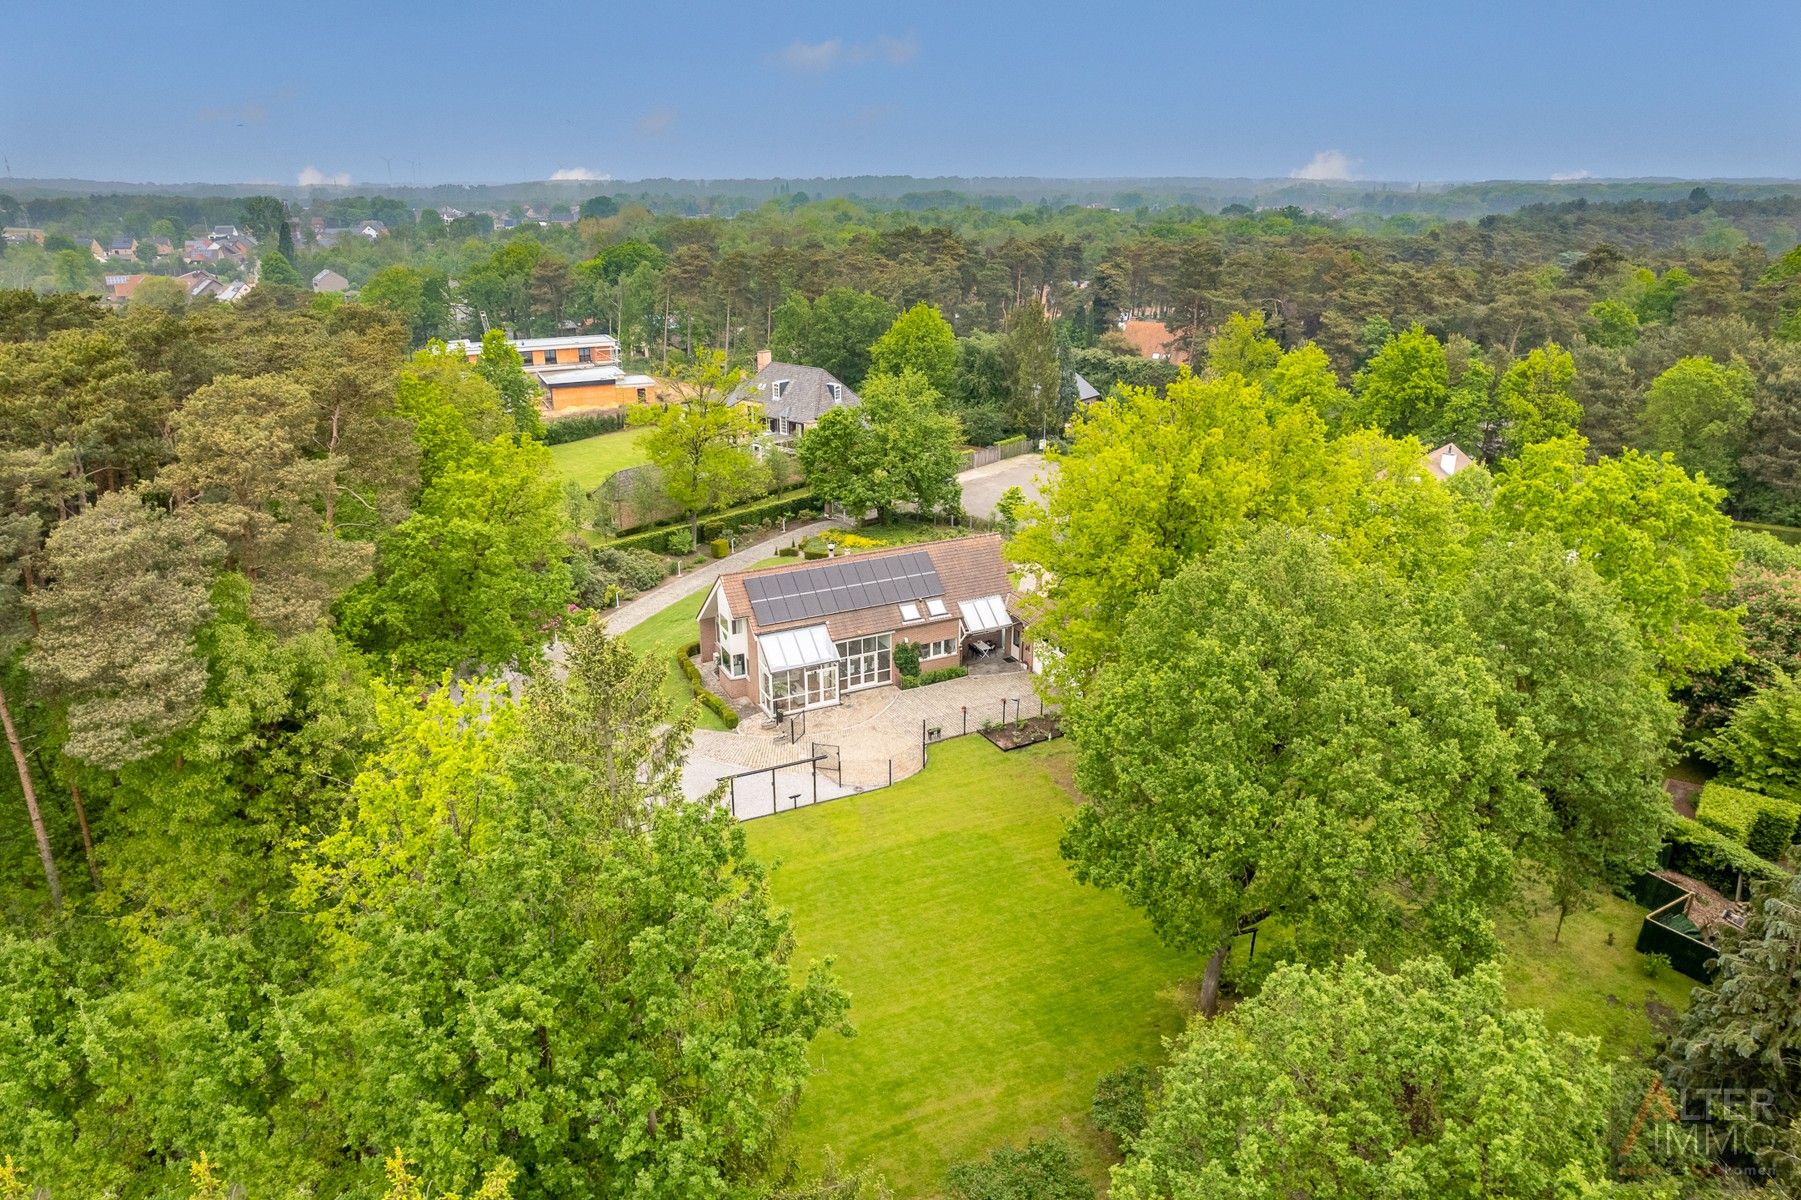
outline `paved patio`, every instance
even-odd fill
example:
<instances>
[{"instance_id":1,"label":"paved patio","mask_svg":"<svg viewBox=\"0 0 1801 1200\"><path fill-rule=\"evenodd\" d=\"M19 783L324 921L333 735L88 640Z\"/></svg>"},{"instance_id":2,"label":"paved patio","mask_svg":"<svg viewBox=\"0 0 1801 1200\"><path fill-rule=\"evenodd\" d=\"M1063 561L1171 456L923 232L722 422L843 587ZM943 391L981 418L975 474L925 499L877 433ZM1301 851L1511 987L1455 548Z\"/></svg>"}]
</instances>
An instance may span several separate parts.
<instances>
[{"instance_id":1,"label":"paved patio","mask_svg":"<svg viewBox=\"0 0 1801 1200\"><path fill-rule=\"evenodd\" d=\"M760 715L748 718L734 731L696 730L683 785L690 796L703 795L714 783L738 772L769 769L811 757L816 747L834 747L839 760L836 781L823 772L818 781L820 800L885 786L923 768L922 743L978 732L983 724L1042 712L1030 672L1022 669L976 675L908 690L882 686L849 694L841 704L805 713L805 728L791 736L788 722L776 726ZM746 818L812 801L812 768L803 766L778 771L773 791L768 774L740 779L735 786L738 815Z\"/></svg>"}]
</instances>

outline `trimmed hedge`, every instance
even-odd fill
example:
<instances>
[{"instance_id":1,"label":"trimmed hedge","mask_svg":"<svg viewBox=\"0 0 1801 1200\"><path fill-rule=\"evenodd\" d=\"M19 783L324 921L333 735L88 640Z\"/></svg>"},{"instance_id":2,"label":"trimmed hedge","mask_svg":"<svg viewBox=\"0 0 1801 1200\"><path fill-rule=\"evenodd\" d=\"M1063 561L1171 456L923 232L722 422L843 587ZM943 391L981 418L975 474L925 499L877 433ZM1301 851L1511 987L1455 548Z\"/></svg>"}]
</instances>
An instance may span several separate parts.
<instances>
[{"instance_id":1,"label":"trimmed hedge","mask_svg":"<svg viewBox=\"0 0 1801 1200\"><path fill-rule=\"evenodd\" d=\"M814 498L810 490L804 490L762 500L737 508L725 510L705 517L700 524L702 541L710 541L762 521L802 515L813 511ZM605 545L625 547L635 546L663 551L667 538L677 534L684 538L688 535L688 523L684 521L626 533L608 540Z\"/></svg>"},{"instance_id":2,"label":"trimmed hedge","mask_svg":"<svg viewBox=\"0 0 1801 1200\"><path fill-rule=\"evenodd\" d=\"M899 685L902 690L906 690L964 677L968 675L968 669L959 665L921 673L916 676L901 676Z\"/></svg>"},{"instance_id":3,"label":"trimmed hedge","mask_svg":"<svg viewBox=\"0 0 1801 1200\"><path fill-rule=\"evenodd\" d=\"M693 643L677 653L676 658L697 700L722 720L727 729L735 729L739 723L739 717L735 709L705 686L698 669L690 656L699 653L699 643Z\"/></svg>"},{"instance_id":4,"label":"trimmed hedge","mask_svg":"<svg viewBox=\"0 0 1801 1200\"><path fill-rule=\"evenodd\" d=\"M1711 781L1702 790L1696 809L1696 821L1733 839L1761 857L1770 860L1780 859L1794 840L1797 826L1801 821L1801 805Z\"/></svg>"},{"instance_id":5,"label":"trimmed hedge","mask_svg":"<svg viewBox=\"0 0 1801 1200\"><path fill-rule=\"evenodd\" d=\"M718 537L711 540L709 544L709 549L712 556L716 560L726 558L731 552L729 539L722 537Z\"/></svg>"},{"instance_id":6,"label":"trimmed hedge","mask_svg":"<svg viewBox=\"0 0 1801 1200\"><path fill-rule=\"evenodd\" d=\"M1735 840L1693 820L1672 812L1667 815L1664 836L1667 850L1666 866L1706 882L1728 896L1735 892L1739 875L1754 880L1782 880L1787 873L1775 864L1753 853Z\"/></svg>"},{"instance_id":7,"label":"trimmed hedge","mask_svg":"<svg viewBox=\"0 0 1801 1200\"><path fill-rule=\"evenodd\" d=\"M545 445L554 445L577 441L621 430L626 427L627 422L625 412L570 417L546 423L542 440Z\"/></svg>"},{"instance_id":8,"label":"trimmed hedge","mask_svg":"<svg viewBox=\"0 0 1801 1200\"><path fill-rule=\"evenodd\" d=\"M997 447L1005 447L1024 443L1027 439L1025 434L1021 433L1002 438L992 444Z\"/></svg>"}]
</instances>

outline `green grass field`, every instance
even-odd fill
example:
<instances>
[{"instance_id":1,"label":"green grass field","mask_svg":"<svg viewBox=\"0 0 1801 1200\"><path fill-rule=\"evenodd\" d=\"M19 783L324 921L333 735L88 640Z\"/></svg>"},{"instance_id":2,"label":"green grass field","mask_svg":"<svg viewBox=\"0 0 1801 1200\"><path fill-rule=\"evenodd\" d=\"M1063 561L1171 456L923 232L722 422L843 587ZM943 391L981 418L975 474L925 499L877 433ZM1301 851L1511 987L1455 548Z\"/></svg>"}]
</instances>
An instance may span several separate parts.
<instances>
[{"instance_id":1,"label":"green grass field","mask_svg":"<svg viewBox=\"0 0 1801 1200\"><path fill-rule=\"evenodd\" d=\"M697 639L696 617L706 595L704 591L678 600L622 635L627 645L640 654L655 654L664 665L665 674L663 693L677 712L695 701L685 675L675 660L675 655ZM707 708L695 704L697 711L697 728L724 729L724 723Z\"/></svg>"},{"instance_id":2,"label":"green grass field","mask_svg":"<svg viewBox=\"0 0 1801 1200\"><path fill-rule=\"evenodd\" d=\"M1160 1038L1179 1032L1201 963L1160 946L1145 920L1116 895L1077 885L1057 853L1058 838L1074 801L1052 774L1068 768L1064 743L1002 754L982 738L968 736L935 747L929 769L890 789L753 822L746 829L754 854L775 866L771 881L777 902L793 911L802 959L836 957L836 972L851 995L855 1038L824 1034L814 1049L819 1073L809 1084L796 1117L794 1139L805 1162L816 1166L829 1148L847 1165L877 1168L901 1196L934 1195L948 1165L1033 1136L1060 1131L1082 1150L1095 1180L1103 1178L1102 1149L1085 1118L1098 1076L1133 1061L1161 1061Z\"/></svg>"},{"instance_id":3,"label":"green grass field","mask_svg":"<svg viewBox=\"0 0 1801 1200\"><path fill-rule=\"evenodd\" d=\"M817 1069L797 1112L793 1139L804 1165L818 1165L830 1149L842 1164L883 1172L899 1196L933 1195L949 1164L1051 1132L1062 1132L1080 1149L1092 1179L1103 1183L1107 1148L1088 1127L1086 1113L1098 1075L1133 1061L1162 1063L1161 1038L1178 1031L1191 1008L1200 961L1162 948L1143 919L1115 895L1076 885L1058 854L1058 837L1074 802L1066 786L1072 748L1064 741L1006 754L971 736L935 748L930 768L888 790L750 822L745 829L754 854L771 865L774 898L793 913L803 961L835 956L835 971L851 995L855 1038L824 1034L814 1048ZM1631 902L1607 895L1595 911L1572 914L1554 945L1554 914L1502 922L1504 980L1512 1003L1543 1009L1552 1028L1598 1038L1606 1055L1641 1055L1654 1041L1650 1006L1667 1019L1686 1007L1692 982L1670 970L1649 978L1633 945L1642 914ZM1278 932L1258 944L1258 958L1283 951Z\"/></svg>"},{"instance_id":4,"label":"green grass field","mask_svg":"<svg viewBox=\"0 0 1801 1200\"><path fill-rule=\"evenodd\" d=\"M640 654L655 653L665 665L664 695L677 711L691 703L694 697L686 676L675 661L675 654L697 640L696 618L707 593L703 590L698 594L678 599L642 623L626 631L623 637L627 645ZM724 729L724 723L708 709L697 706L697 728ZM792 561L784 558L772 557L752 563L752 568Z\"/></svg>"},{"instance_id":5,"label":"green grass field","mask_svg":"<svg viewBox=\"0 0 1801 1200\"><path fill-rule=\"evenodd\" d=\"M1510 1001L1517 1006L1543 1009L1550 1028L1598 1038L1606 1054L1640 1056L1654 1045L1654 1032L1647 1001L1678 1014L1687 1008L1694 981L1666 967L1656 979L1645 975L1645 959L1633 948L1645 913L1631 901L1608 894L1600 896L1598 909L1571 914L1565 922L1560 942L1552 942L1556 913L1547 912L1523 921L1502 921L1499 931L1504 944L1503 973Z\"/></svg>"},{"instance_id":6,"label":"green grass field","mask_svg":"<svg viewBox=\"0 0 1801 1200\"><path fill-rule=\"evenodd\" d=\"M573 481L589 489L597 487L618 470L644 463L647 459L642 448L642 441L650 431L646 427L619 431L548 447L559 479Z\"/></svg>"}]
</instances>

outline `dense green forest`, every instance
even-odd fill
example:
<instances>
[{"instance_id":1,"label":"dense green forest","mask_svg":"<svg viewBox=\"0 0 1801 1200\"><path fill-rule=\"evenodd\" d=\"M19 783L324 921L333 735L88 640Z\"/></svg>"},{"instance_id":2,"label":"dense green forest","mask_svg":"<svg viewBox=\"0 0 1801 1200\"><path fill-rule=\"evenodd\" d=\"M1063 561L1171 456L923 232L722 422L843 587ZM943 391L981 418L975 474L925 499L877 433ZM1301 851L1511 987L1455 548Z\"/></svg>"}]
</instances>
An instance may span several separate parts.
<instances>
[{"instance_id":1,"label":"dense green forest","mask_svg":"<svg viewBox=\"0 0 1801 1200\"><path fill-rule=\"evenodd\" d=\"M792 195L731 217L693 217L599 196L577 223L509 228L346 197L332 222L386 212L388 235L327 246L263 236L264 281L241 300L100 302L75 247L10 247L0 301L0 703L10 763L0 780L0 1156L0 1195L220 1196L399 1196L409 1161L433 1189L526 1197L880 1195L867 1178L801 1178L786 1131L817 1041L853 1031L829 966L805 962L738 825L679 786L693 719L663 700L668 662L635 657L579 604L587 565L517 357L496 334L470 364L443 337L600 326L695 394L655 414L648 445L710 420L738 454L753 428L717 402L758 349L830 369L866 395L797 452L816 488L889 515L904 504L955 512L955 444L1027 433L1064 449L1041 505L1022 509L1009 555L1044 585L1026 600L1049 698L1066 706L1083 805L1062 841L1077 879L1121 893L1165 942L1205 960L1196 1020L1157 1082L1135 1084L1115 1195L1667 1195L1699 1163L1794 1172L1798 1103L1792 796L1800 795L1801 553L1727 519L1801 520L1801 199L1717 199L1698 188L1674 198L1533 206L1472 222L1235 209L873 205ZM1492 968L1501 914L1540 904L1564 917L1629 884L1673 844L1755 891L1756 907L1657 1065L1672 1087L1760 1088L1756 1153L1683 1144L1638 1152L1661 1183L1621 1179L1608 1114L1644 1091L1653 1063L1618 1064L1503 1003ZM1671 813L1661 776L1684 753L1769 800L1733 835ZM1137 355L1118 332L1122 316L1160 320L1193 368ZM222 199L138 201L125 223L220 221ZM1285 948L1228 977L1235 938L1280 927ZM1084 1194L974 1173L958 1196ZM281 284L329 265L358 287L350 301ZM1476 464L1441 483L1421 455L1450 439ZM1310 1150L1306 1129L1330 1136L1350 1175ZM235 210L248 227L282 210L262 200ZM1107 395L1078 406L1076 371ZM708 504L672 495L694 529ZM1290 1105L1287 1079L1319 1083Z\"/></svg>"},{"instance_id":2,"label":"dense green forest","mask_svg":"<svg viewBox=\"0 0 1801 1200\"><path fill-rule=\"evenodd\" d=\"M1054 317L1068 364L1103 390L1116 381L1161 385L1174 376L1168 364L1140 359L1109 334L1123 315L1159 317L1177 347L1193 352L1229 312L1259 310L1280 345L1318 344L1347 383L1393 335L1417 324L1444 347L1425 350L1433 380L1387 423L1426 438L1485 436L1442 416L1450 392L1479 408L1507 403L1491 392L1537 350L1580 411L1579 427L1599 453L1631 446L1672 452L1726 486L1735 516L1779 523L1801 521L1801 359L1801 198L1791 194L1725 201L1696 188L1680 199L1538 205L1468 223L1409 216L1339 219L1300 210L1029 208L995 211L970 203L917 211L790 196L732 218L690 218L596 196L580 223L492 231L490 217L446 221L376 196L334 199L317 210L335 224L373 215L393 226L392 235L317 248L303 225L293 253L302 279L327 266L348 275L365 305L400 313L415 345L501 326L521 335L548 335L573 322L614 331L637 361L661 369L673 356L713 347L740 365L760 346L815 362L860 385L866 348L898 311L920 302L937 306L962 340L958 373L942 388L978 444L1021 430L996 336L1027 298L1037 297ZM0 280L36 288L92 285L102 267L74 251L22 246L0 259ZM114 216L132 230L219 220L226 201L138 198L145 204Z\"/></svg>"}]
</instances>

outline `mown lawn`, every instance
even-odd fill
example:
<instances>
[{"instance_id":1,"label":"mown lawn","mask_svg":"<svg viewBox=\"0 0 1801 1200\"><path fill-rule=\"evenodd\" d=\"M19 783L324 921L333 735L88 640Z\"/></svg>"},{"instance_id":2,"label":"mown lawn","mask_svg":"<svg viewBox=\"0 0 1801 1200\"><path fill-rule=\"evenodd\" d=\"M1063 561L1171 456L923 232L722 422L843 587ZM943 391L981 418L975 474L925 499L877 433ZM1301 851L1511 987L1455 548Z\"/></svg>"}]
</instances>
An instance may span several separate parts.
<instances>
[{"instance_id":1,"label":"mown lawn","mask_svg":"<svg viewBox=\"0 0 1801 1200\"><path fill-rule=\"evenodd\" d=\"M623 634L626 644L640 654L655 653L665 664L664 695L677 711L688 705L694 698L686 677L675 660L675 654L698 640L696 618L708 591L704 589L697 594L679 599ZM707 708L698 706L697 728L724 729L724 723ZM790 559L773 556L753 563L750 569L794 561Z\"/></svg>"},{"instance_id":2,"label":"mown lawn","mask_svg":"<svg viewBox=\"0 0 1801 1200\"><path fill-rule=\"evenodd\" d=\"M824 1034L814 1048L817 1069L796 1115L793 1140L805 1165L817 1166L829 1151L847 1166L877 1168L902 1196L936 1195L947 1165L1054 1131L1076 1144L1094 1181L1103 1183L1106 1147L1086 1125L1087 1110L1097 1076L1132 1061L1162 1063L1161 1037L1177 1033L1190 1010L1201 961L1161 947L1142 918L1115 895L1075 885L1056 847L1073 800L1062 784L1070 769L1070 744L1058 742L1005 755L970 736L935 747L930 768L893 788L747 823L751 851L771 866L774 898L793 912L802 961L830 957L851 998L855 1038ZM1606 1055L1641 1055L1654 1044L1652 1012L1667 1020L1686 1007L1692 982L1671 970L1650 978L1633 946L1642 914L1631 902L1608 895L1595 911L1573 914L1554 945L1554 914L1501 922L1503 978L1512 1004L1543 1009L1552 1028L1598 1038ZM1284 951L1279 929L1256 949L1258 960ZM1241 967L1248 939L1241 939L1234 956Z\"/></svg>"},{"instance_id":3,"label":"mown lawn","mask_svg":"<svg viewBox=\"0 0 1801 1200\"><path fill-rule=\"evenodd\" d=\"M588 490L596 487L619 470L647 462L641 443L649 432L646 427L619 431L548 447L559 478L576 482Z\"/></svg>"},{"instance_id":4,"label":"mown lawn","mask_svg":"<svg viewBox=\"0 0 1801 1200\"><path fill-rule=\"evenodd\" d=\"M677 712L693 703L697 710L697 728L724 729L724 723L708 709L696 703L686 677L675 660L675 654L697 640L696 616L707 594L703 592L679 599L650 618L625 632L622 639L639 654L653 653L664 663L665 675L663 693Z\"/></svg>"},{"instance_id":5,"label":"mown lawn","mask_svg":"<svg viewBox=\"0 0 1801 1200\"><path fill-rule=\"evenodd\" d=\"M752 822L745 827L754 854L771 865L774 897L794 913L802 960L835 956L835 970L852 997L853 1039L826 1033L814 1047L819 1074L810 1082L796 1116L793 1138L805 1163L817 1166L829 1149L845 1164L879 1169L900 1196L935 1195L950 1164L1046 1133L1061 1132L1079 1147L1096 1182L1103 1178L1103 1148L1085 1120L1097 1077L1128 1062L1161 1062L1160 1038L1179 1032L1201 963L1160 946L1145 920L1115 895L1075 884L1056 847L1073 799L1052 774L1067 769L1067 742L1004 754L973 735L935 747L929 769L889 789Z\"/></svg>"}]
</instances>

